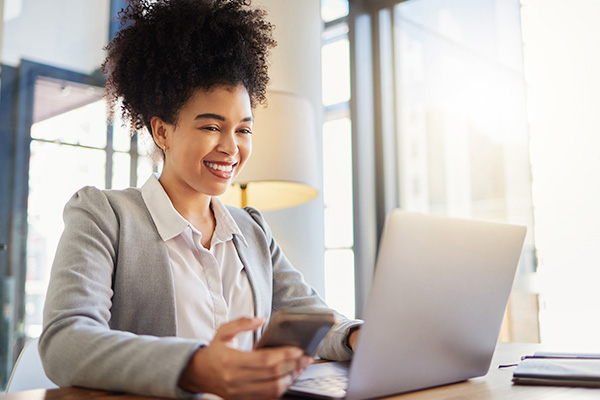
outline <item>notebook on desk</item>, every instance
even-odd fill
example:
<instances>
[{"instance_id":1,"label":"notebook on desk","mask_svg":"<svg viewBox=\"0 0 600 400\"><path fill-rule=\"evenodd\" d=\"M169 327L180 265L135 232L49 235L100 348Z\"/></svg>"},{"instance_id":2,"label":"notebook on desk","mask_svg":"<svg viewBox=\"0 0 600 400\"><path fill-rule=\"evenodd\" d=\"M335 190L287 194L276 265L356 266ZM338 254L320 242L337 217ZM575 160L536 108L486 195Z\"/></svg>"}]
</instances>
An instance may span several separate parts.
<instances>
[{"instance_id":1,"label":"notebook on desk","mask_svg":"<svg viewBox=\"0 0 600 400\"><path fill-rule=\"evenodd\" d=\"M364 324L361 330L352 363L326 363L310 365L290 388L288 394L322 398L368 399L458 382L486 374L491 361L525 237L525 227L506 224L457 219L404 212L396 208L387 217L379 246L374 278L364 312ZM346 381L346 388L334 389L335 381ZM331 380L319 386L319 381L324 377Z\"/></svg>"},{"instance_id":2,"label":"notebook on desk","mask_svg":"<svg viewBox=\"0 0 600 400\"><path fill-rule=\"evenodd\" d=\"M600 387L600 353L565 353L543 352L537 352L532 355L524 356L513 373L513 383L524 385L546 385L569 386L592 387Z\"/></svg>"}]
</instances>

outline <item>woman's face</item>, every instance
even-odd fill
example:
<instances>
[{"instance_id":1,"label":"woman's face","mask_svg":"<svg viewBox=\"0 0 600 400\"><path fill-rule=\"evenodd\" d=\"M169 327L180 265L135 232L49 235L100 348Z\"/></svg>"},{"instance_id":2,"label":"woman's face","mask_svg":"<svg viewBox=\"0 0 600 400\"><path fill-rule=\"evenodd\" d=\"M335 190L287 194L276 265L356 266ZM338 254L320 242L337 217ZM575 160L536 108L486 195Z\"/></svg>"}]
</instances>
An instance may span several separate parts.
<instances>
[{"instance_id":1,"label":"woman's face","mask_svg":"<svg viewBox=\"0 0 600 400\"><path fill-rule=\"evenodd\" d=\"M193 194L193 192L214 196L224 193L232 181L237 176L251 154L251 132L253 121L250 99L247 91L243 85L233 86L220 85L208 90L197 90L187 103L180 111L175 125L166 123L157 117L152 118L153 133L156 143L165 151L165 160L160 180L163 184L172 188L177 188L178 192Z\"/></svg>"}]
</instances>

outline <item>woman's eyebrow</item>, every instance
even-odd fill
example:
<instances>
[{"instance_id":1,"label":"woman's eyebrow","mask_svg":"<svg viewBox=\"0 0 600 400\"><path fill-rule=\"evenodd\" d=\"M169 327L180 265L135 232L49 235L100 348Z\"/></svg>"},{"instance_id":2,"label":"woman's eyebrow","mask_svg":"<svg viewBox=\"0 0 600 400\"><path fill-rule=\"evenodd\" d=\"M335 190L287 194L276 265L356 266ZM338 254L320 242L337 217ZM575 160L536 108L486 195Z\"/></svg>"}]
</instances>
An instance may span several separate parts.
<instances>
[{"instance_id":1,"label":"woman's eyebrow","mask_svg":"<svg viewBox=\"0 0 600 400\"><path fill-rule=\"evenodd\" d=\"M223 121L227 120L222 116L217 114L211 113L205 113L197 115L194 119L196 120L203 119L214 119L222 121ZM254 117L250 116L242 119L240 122L252 122Z\"/></svg>"},{"instance_id":2,"label":"woman's eyebrow","mask_svg":"<svg viewBox=\"0 0 600 400\"><path fill-rule=\"evenodd\" d=\"M211 113L202 113L204 114L200 114L195 117L195 120L202 119L216 119L221 121L225 121L225 118L222 116L217 114Z\"/></svg>"}]
</instances>

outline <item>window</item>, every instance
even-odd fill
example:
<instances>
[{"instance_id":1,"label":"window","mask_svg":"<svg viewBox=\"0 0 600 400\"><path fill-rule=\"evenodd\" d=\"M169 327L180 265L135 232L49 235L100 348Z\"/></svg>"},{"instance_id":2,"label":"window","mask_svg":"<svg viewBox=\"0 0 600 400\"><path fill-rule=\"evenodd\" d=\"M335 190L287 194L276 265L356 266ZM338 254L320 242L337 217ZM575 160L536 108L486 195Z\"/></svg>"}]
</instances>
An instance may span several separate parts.
<instances>
[{"instance_id":1,"label":"window","mask_svg":"<svg viewBox=\"0 0 600 400\"><path fill-rule=\"evenodd\" d=\"M598 343L600 296L597 286L599 275L600 212L598 206L600 202L600 159L597 154L600 144L598 110L600 106L600 83L597 72L600 67L600 57L597 50L600 45L600 28L597 23L600 13L600 2L574 2L565 10L564 4L537 0L521 0L525 74L527 84L528 114L532 168L532 178L536 247L539 257L538 274L533 282L540 293L540 338L543 343L556 347L576 343L582 348L596 348Z\"/></svg>"},{"instance_id":2,"label":"window","mask_svg":"<svg viewBox=\"0 0 600 400\"><path fill-rule=\"evenodd\" d=\"M131 138L118 119L113 129L106 124L106 103L102 98L103 88L43 77L39 77L35 82L33 120L30 133L31 137L28 181L26 278L25 285L25 336L31 338L40 336L42 328L42 311L51 267L58 241L63 230L62 211L71 196L81 187L89 185L101 188L123 188L140 184L139 179L145 179L152 171L152 163L145 148L139 145L136 138Z\"/></svg>"},{"instance_id":3,"label":"window","mask_svg":"<svg viewBox=\"0 0 600 400\"><path fill-rule=\"evenodd\" d=\"M509 222L528 226L529 230L519 269L520 276L536 271L536 260L532 229L533 223L528 132L523 67L519 1L486 2L468 1L442 3L424 0L399 3L389 14L379 16L390 21L393 32L393 44L390 49L393 56L398 175L399 203L404 209L461 217ZM513 321L511 330L504 337L526 341L538 341L537 326L518 327L518 321ZM529 316L535 321L537 306L535 298L515 292L510 302L518 305L508 312L526 311L525 304L533 303Z\"/></svg>"},{"instance_id":4,"label":"window","mask_svg":"<svg viewBox=\"0 0 600 400\"><path fill-rule=\"evenodd\" d=\"M353 92L351 102L354 141L361 140L354 150L354 160L360 159L360 169L355 167L354 192L355 223L376 220L380 230L383 215L393 206L424 212L511 222L528 226L528 233L502 333L502 340L533 341L562 345L575 342L594 347L598 329L597 313L600 297L596 289L600 216L597 205L600 201L598 149L598 78L598 28L595 22L600 15L600 3L579 2L566 9L562 3L552 4L543 0L449 0L358 0L350 2L349 17ZM369 242L375 235L367 229L356 229L354 249L358 288L364 276L368 278L376 247ZM372 170L378 173L361 175L363 170Z\"/></svg>"},{"instance_id":5,"label":"window","mask_svg":"<svg viewBox=\"0 0 600 400\"><path fill-rule=\"evenodd\" d=\"M4 12L1 24L3 41L2 45L0 103L2 168L0 174L0 242L6 244L7 250L0 253L0 291L3 315L0 324L0 387L6 383L8 374L28 335L36 335L39 331L42 296L46 289L45 284L56 238L49 236L51 231L62 225L61 215L65 203L54 209L62 191L80 183L83 175L88 173L90 183L105 187L113 184L112 174L105 175L114 164L104 118L94 118L95 113L105 114L103 106L97 103L102 97L103 78L98 69L104 58L103 47L109 38L110 2L103 0L72 2L61 0L51 1L4 1ZM51 219L41 211L49 206L57 219ZM64 165L67 156L75 159ZM75 165L74 161L83 162L82 166ZM89 121L82 122L82 118L93 118Z\"/></svg>"},{"instance_id":6,"label":"window","mask_svg":"<svg viewBox=\"0 0 600 400\"><path fill-rule=\"evenodd\" d=\"M519 278L526 278L538 269L533 232L533 215L529 142L519 0L482 2L475 0L440 1L434 0L411 0L392 2L364 0L350 4L351 66L354 70L352 85L353 96L351 102L354 140L364 143L354 149L354 159L361 159L360 170L374 171L360 176L360 196L355 196L355 218L365 221L376 220L374 233L367 229L357 231L354 254L367 254L357 264L357 272L364 276L372 274L372 263L377 247L368 243L381 232L385 215L396 206L406 210L458 217L502 221L526 225L529 229L519 268ZM516 290L512 295L502 340L538 341L538 301L535 293L523 293Z\"/></svg>"},{"instance_id":7,"label":"window","mask_svg":"<svg viewBox=\"0 0 600 400\"><path fill-rule=\"evenodd\" d=\"M323 133L323 185L325 209L324 213L325 245L325 297L329 305L343 314L351 318L355 317L354 280L353 227L352 192L352 143L349 105L350 95L350 79L348 26L346 20L348 12L348 2L344 0L322 0L322 18L325 24L322 49L322 71L324 116Z\"/></svg>"}]
</instances>

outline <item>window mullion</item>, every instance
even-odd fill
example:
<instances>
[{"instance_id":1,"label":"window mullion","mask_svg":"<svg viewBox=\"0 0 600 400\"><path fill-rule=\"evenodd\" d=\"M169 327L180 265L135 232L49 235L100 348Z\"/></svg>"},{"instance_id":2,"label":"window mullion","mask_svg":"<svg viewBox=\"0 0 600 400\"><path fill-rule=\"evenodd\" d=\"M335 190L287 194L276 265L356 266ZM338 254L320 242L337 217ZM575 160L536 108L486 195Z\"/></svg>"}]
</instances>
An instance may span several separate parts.
<instances>
[{"instance_id":1,"label":"window mullion","mask_svg":"<svg viewBox=\"0 0 600 400\"><path fill-rule=\"evenodd\" d=\"M373 65L366 60L371 60L373 55L372 44L372 16L366 11L361 3L351 1L349 24L351 89L352 95L350 104L352 123L353 173L354 235L356 299L356 315L360 317L371 285L377 249L377 232L375 190L375 173L373 87Z\"/></svg>"},{"instance_id":2,"label":"window mullion","mask_svg":"<svg viewBox=\"0 0 600 400\"><path fill-rule=\"evenodd\" d=\"M113 135L114 131L112 123L108 123L106 130L107 135L106 148L105 150L106 154L105 182L105 189L112 189L113 163L113 156L114 152L113 141Z\"/></svg>"},{"instance_id":3,"label":"window mullion","mask_svg":"<svg viewBox=\"0 0 600 400\"><path fill-rule=\"evenodd\" d=\"M129 150L130 157L130 179L129 179L131 187L137 187L137 181L138 159L139 154L138 151L138 141L137 134L131 135L130 146L130 152Z\"/></svg>"}]
</instances>

